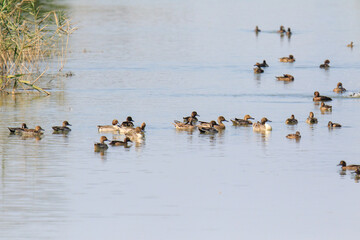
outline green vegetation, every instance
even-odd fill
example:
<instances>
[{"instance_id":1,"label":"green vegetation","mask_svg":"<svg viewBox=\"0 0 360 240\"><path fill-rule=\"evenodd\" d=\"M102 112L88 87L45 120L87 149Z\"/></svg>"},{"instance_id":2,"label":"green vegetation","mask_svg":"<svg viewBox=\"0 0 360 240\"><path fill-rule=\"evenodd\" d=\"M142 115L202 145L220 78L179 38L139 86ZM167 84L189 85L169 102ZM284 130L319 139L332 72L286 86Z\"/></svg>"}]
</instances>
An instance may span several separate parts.
<instances>
[{"instance_id":1,"label":"green vegetation","mask_svg":"<svg viewBox=\"0 0 360 240\"><path fill-rule=\"evenodd\" d=\"M0 91L9 92L34 90L47 94L51 94L35 84L50 70L55 71L61 71L65 63L69 37L75 29L71 27L70 22L62 12L51 10L43 10L40 2L33 0L0 0Z\"/></svg>"}]
</instances>

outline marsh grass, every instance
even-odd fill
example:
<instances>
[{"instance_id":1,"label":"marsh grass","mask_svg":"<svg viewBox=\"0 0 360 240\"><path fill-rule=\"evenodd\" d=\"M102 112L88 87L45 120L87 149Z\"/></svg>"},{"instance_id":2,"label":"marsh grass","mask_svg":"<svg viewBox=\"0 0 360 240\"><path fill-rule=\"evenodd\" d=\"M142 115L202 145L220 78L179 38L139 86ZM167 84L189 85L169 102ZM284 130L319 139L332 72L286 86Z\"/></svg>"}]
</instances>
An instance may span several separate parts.
<instances>
[{"instance_id":1,"label":"marsh grass","mask_svg":"<svg viewBox=\"0 0 360 240\"><path fill-rule=\"evenodd\" d=\"M41 11L41 7L33 0L24 0L20 1L12 0L0 0L0 90L7 93L12 92L12 93L24 91L35 90L49 95L50 93L37 85L39 81L48 71L62 71L66 60L69 37L76 29L71 26L70 21L61 11L49 11L45 12Z\"/></svg>"}]
</instances>

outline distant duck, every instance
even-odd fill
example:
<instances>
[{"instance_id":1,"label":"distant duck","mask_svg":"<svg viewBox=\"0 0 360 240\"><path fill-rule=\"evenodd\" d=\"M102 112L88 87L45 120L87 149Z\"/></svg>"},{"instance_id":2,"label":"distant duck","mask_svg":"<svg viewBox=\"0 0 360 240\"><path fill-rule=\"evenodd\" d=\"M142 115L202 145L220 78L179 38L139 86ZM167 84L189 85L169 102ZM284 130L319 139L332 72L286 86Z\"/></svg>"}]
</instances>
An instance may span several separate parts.
<instances>
[{"instance_id":1,"label":"distant duck","mask_svg":"<svg viewBox=\"0 0 360 240\"><path fill-rule=\"evenodd\" d=\"M265 71L260 67L258 66L252 70L254 70L254 73L259 74L259 73L263 73Z\"/></svg>"},{"instance_id":2,"label":"distant duck","mask_svg":"<svg viewBox=\"0 0 360 240\"><path fill-rule=\"evenodd\" d=\"M345 171L346 170L357 170L360 166L360 165L347 165L345 161L342 160L338 165L338 166L342 166L341 169Z\"/></svg>"},{"instance_id":3,"label":"distant duck","mask_svg":"<svg viewBox=\"0 0 360 240\"><path fill-rule=\"evenodd\" d=\"M134 127L133 121L134 123L134 121L131 116L128 116L126 119L126 121L122 122L123 123L119 126L122 127Z\"/></svg>"},{"instance_id":4,"label":"distant duck","mask_svg":"<svg viewBox=\"0 0 360 240\"><path fill-rule=\"evenodd\" d=\"M266 64L266 60L262 60L264 61L261 63L257 63L253 66L261 67L259 68L264 67L269 67L267 63Z\"/></svg>"},{"instance_id":5,"label":"distant duck","mask_svg":"<svg viewBox=\"0 0 360 240\"><path fill-rule=\"evenodd\" d=\"M279 30L276 32L281 33L285 33L286 31L284 27L284 26L281 25Z\"/></svg>"},{"instance_id":6,"label":"distant duck","mask_svg":"<svg viewBox=\"0 0 360 240\"><path fill-rule=\"evenodd\" d=\"M261 31L257 25L255 28L255 33L257 33L261 32Z\"/></svg>"},{"instance_id":7,"label":"distant duck","mask_svg":"<svg viewBox=\"0 0 360 240\"><path fill-rule=\"evenodd\" d=\"M332 111L332 106L328 105L327 105L323 102L321 102L320 110L323 112L326 111Z\"/></svg>"},{"instance_id":8,"label":"distant duck","mask_svg":"<svg viewBox=\"0 0 360 240\"><path fill-rule=\"evenodd\" d=\"M19 131L18 133L22 135L31 136L37 136L42 135L45 130L40 127L41 126L36 126L35 129L29 129L25 128L20 130Z\"/></svg>"},{"instance_id":9,"label":"distant duck","mask_svg":"<svg viewBox=\"0 0 360 240\"><path fill-rule=\"evenodd\" d=\"M119 123L117 119L115 119L112 121L112 125L98 125L97 127L99 132L109 132L118 131L120 127L118 124Z\"/></svg>"},{"instance_id":10,"label":"distant duck","mask_svg":"<svg viewBox=\"0 0 360 240\"><path fill-rule=\"evenodd\" d=\"M313 101L325 101L323 102L327 101L331 101L333 100L329 97L325 96L321 96L319 92L317 91L315 91L314 94Z\"/></svg>"},{"instance_id":11,"label":"distant duck","mask_svg":"<svg viewBox=\"0 0 360 240\"><path fill-rule=\"evenodd\" d=\"M344 89L341 82L338 82L337 87L333 89L333 92L340 93L342 93L346 91L345 87Z\"/></svg>"},{"instance_id":12,"label":"distant duck","mask_svg":"<svg viewBox=\"0 0 360 240\"><path fill-rule=\"evenodd\" d=\"M289 55L289 57L285 57L279 58L279 61L282 62L291 62L289 63L295 62L295 59L293 55Z\"/></svg>"},{"instance_id":13,"label":"distant duck","mask_svg":"<svg viewBox=\"0 0 360 240\"><path fill-rule=\"evenodd\" d=\"M287 138L292 139L300 139L301 137L300 132L298 131L294 134L289 134L285 137Z\"/></svg>"},{"instance_id":14,"label":"distant duck","mask_svg":"<svg viewBox=\"0 0 360 240\"><path fill-rule=\"evenodd\" d=\"M233 120L232 118L231 120L233 124L233 125L238 126L247 126L252 125L252 122L248 119L254 119L254 118L247 114L248 115L245 115L243 119L236 118Z\"/></svg>"},{"instance_id":15,"label":"distant duck","mask_svg":"<svg viewBox=\"0 0 360 240\"><path fill-rule=\"evenodd\" d=\"M177 130L185 130L190 131L194 130L197 126L195 124L196 120L192 118L188 118L186 123L175 120L174 121L173 125L174 125Z\"/></svg>"},{"instance_id":16,"label":"distant duck","mask_svg":"<svg viewBox=\"0 0 360 240\"><path fill-rule=\"evenodd\" d=\"M198 116L200 117L196 111L193 111L190 116L184 117L183 118L183 119L185 123L189 123L191 119L191 124L195 125L198 120L196 117Z\"/></svg>"},{"instance_id":17,"label":"distant duck","mask_svg":"<svg viewBox=\"0 0 360 240\"><path fill-rule=\"evenodd\" d=\"M290 27L289 27L286 33L286 34L289 38L292 34Z\"/></svg>"},{"instance_id":18,"label":"distant duck","mask_svg":"<svg viewBox=\"0 0 360 240\"><path fill-rule=\"evenodd\" d=\"M28 129L27 125L24 123L23 122L20 128L18 127L13 127L15 128L8 127L8 128L10 132L10 133L14 134L17 133L21 133L19 132L25 129Z\"/></svg>"},{"instance_id":19,"label":"distant duck","mask_svg":"<svg viewBox=\"0 0 360 240\"><path fill-rule=\"evenodd\" d=\"M351 43L346 46L352 48L353 48L353 42L351 42Z\"/></svg>"},{"instance_id":20,"label":"distant duck","mask_svg":"<svg viewBox=\"0 0 360 240\"><path fill-rule=\"evenodd\" d=\"M218 122L218 124L213 126L215 127L214 128L219 131L220 131L225 129L225 125L223 123L224 121L227 122L229 121L227 120L222 116L219 116L217 120ZM200 120L200 125L197 127L211 127L211 122L201 122Z\"/></svg>"},{"instance_id":21,"label":"distant duck","mask_svg":"<svg viewBox=\"0 0 360 240\"><path fill-rule=\"evenodd\" d=\"M128 146L128 142L132 142L129 137L125 137L124 140L125 141L113 140L109 143L109 145L114 146L126 146L124 147Z\"/></svg>"},{"instance_id":22,"label":"distant duck","mask_svg":"<svg viewBox=\"0 0 360 240\"><path fill-rule=\"evenodd\" d=\"M100 143L95 143L94 145L95 151L99 151L108 149L108 145L105 143L103 142L108 141L109 141L106 136L101 136L100 139Z\"/></svg>"},{"instance_id":23,"label":"distant duck","mask_svg":"<svg viewBox=\"0 0 360 240\"><path fill-rule=\"evenodd\" d=\"M287 119L286 119L285 123L289 125L294 125L298 124L298 120L294 118L296 117L293 115L291 115L291 117Z\"/></svg>"},{"instance_id":24,"label":"distant duck","mask_svg":"<svg viewBox=\"0 0 360 240\"><path fill-rule=\"evenodd\" d=\"M330 67L329 62L330 64L330 59L329 61L328 59L324 61L324 64L322 64L318 67L325 69L328 69Z\"/></svg>"},{"instance_id":25,"label":"distant duck","mask_svg":"<svg viewBox=\"0 0 360 240\"><path fill-rule=\"evenodd\" d=\"M271 122L271 121L264 117L261 120L261 122L253 123L253 130L256 131L271 131L272 129L272 127L266 122Z\"/></svg>"},{"instance_id":26,"label":"distant duck","mask_svg":"<svg viewBox=\"0 0 360 240\"><path fill-rule=\"evenodd\" d=\"M306 121L306 123L311 124L317 124L318 122L317 118L314 117L314 113L312 112L310 112L309 116Z\"/></svg>"},{"instance_id":27,"label":"distant duck","mask_svg":"<svg viewBox=\"0 0 360 240\"><path fill-rule=\"evenodd\" d=\"M199 125L198 128L200 132L200 133L205 134L213 134L218 133L218 129L217 129L214 127L218 125L215 121L211 121L209 126L205 126Z\"/></svg>"},{"instance_id":28,"label":"distant duck","mask_svg":"<svg viewBox=\"0 0 360 240\"><path fill-rule=\"evenodd\" d=\"M337 123L334 123L330 121L328 123L328 127L331 128L338 128L342 127L341 124Z\"/></svg>"},{"instance_id":29,"label":"distant duck","mask_svg":"<svg viewBox=\"0 0 360 240\"><path fill-rule=\"evenodd\" d=\"M129 131L125 134L126 136L130 138L131 141L139 142L140 141L143 139L144 139L144 131L140 128L142 127L136 127L136 128Z\"/></svg>"},{"instance_id":30,"label":"distant duck","mask_svg":"<svg viewBox=\"0 0 360 240\"><path fill-rule=\"evenodd\" d=\"M282 81L294 81L294 77L292 75L288 74L283 74L283 76L279 76L275 78L277 78L277 80Z\"/></svg>"},{"instance_id":31,"label":"distant duck","mask_svg":"<svg viewBox=\"0 0 360 240\"><path fill-rule=\"evenodd\" d=\"M64 121L62 125L63 126L53 126L52 128L54 131L55 132L63 133L71 131L72 130L68 127L66 126L71 126L68 121Z\"/></svg>"}]
</instances>

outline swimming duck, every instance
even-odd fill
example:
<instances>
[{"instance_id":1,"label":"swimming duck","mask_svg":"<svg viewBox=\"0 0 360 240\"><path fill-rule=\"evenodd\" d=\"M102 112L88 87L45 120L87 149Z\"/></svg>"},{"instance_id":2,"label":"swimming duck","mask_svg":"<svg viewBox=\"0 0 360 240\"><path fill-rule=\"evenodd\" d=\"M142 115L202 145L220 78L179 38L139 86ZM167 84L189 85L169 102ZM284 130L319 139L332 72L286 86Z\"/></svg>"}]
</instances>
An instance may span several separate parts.
<instances>
[{"instance_id":1,"label":"swimming duck","mask_svg":"<svg viewBox=\"0 0 360 240\"><path fill-rule=\"evenodd\" d=\"M232 120L231 118L231 120L233 124L234 125L245 126L252 125L252 122L248 119L255 119L249 115L245 115L243 119L234 118L236 119Z\"/></svg>"},{"instance_id":2,"label":"swimming duck","mask_svg":"<svg viewBox=\"0 0 360 240\"><path fill-rule=\"evenodd\" d=\"M133 121L134 123L134 121L131 116L128 116L126 119L126 121L122 122L123 123L119 126L122 127L126 127L124 128L129 127L134 127Z\"/></svg>"},{"instance_id":3,"label":"swimming duck","mask_svg":"<svg viewBox=\"0 0 360 240\"><path fill-rule=\"evenodd\" d=\"M228 120L226 120L223 116L219 116L217 120L218 122L218 124L213 127L219 131L224 130L225 128L225 124L224 126L223 121L228 122ZM206 127L211 127L211 126L210 122L204 122L200 121L200 125L197 127L201 126Z\"/></svg>"},{"instance_id":4,"label":"swimming duck","mask_svg":"<svg viewBox=\"0 0 360 240\"><path fill-rule=\"evenodd\" d=\"M342 166L341 169L345 171L346 170L357 170L360 166L360 165L347 165L345 161L342 160L338 165L338 166Z\"/></svg>"},{"instance_id":5,"label":"swimming duck","mask_svg":"<svg viewBox=\"0 0 360 240\"><path fill-rule=\"evenodd\" d=\"M287 119L286 119L285 123L289 125L296 125L298 122L298 120L294 118L296 117L293 115L291 115L291 117Z\"/></svg>"},{"instance_id":6,"label":"swimming duck","mask_svg":"<svg viewBox=\"0 0 360 240\"><path fill-rule=\"evenodd\" d=\"M269 67L267 63L266 64L266 60L262 60L264 61L262 63L258 63L258 62L253 66L261 67L259 68L264 67Z\"/></svg>"},{"instance_id":7,"label":"swimming duck","mask_svg":"<svg viewBox=\"0 0 360 240\"><path fill-rule=\"evenodd\" d=\"M313 101L325 101L323 102L327 101L331 101L333 100L329 97L325 96L321 96L319 92L317 91L315 91L314 94Z\"/></svg>"},{"instance_id":8,"label":"swimming duck","mask_svg":"<svg viewBox=\"0 0 360 240\"><path fill-rule=\"evenodd\" d=\"M62 125L63 126L54 126L51 128L55 131L53 132L68 132L72 130L68 127L66 126L71 126L68 121L64 121Z\"/></svg>"},{"instance_id":9,"label":"swimming duck","mask_svg":"<svg viewBox=\"0 0 360 240\"><path fill-rule=\"evenodd\" d=\"M351 42L351 43L346 46L352 48L353 48L353 42Z\"/></svg>"},{"instance_id":10,"label":"swimming duck","mask_svg":"<svg viewBox=\"0 0 360 240\"><path fill-rule=\"evenodd\" d=\"M184 117L183 116L184 123L188 123L191 122L191 124L197 124L195 123L199 120L195 117L199 116L200 117L200 115L198 115L196 111L193 111L190 116Z\"/></svg>"},{"instance_id":11,"label":"swimming duck","mask_svg":"<svg viewBox=\"0 0 360 240\"><path fill-rule=\"evenodd\" d=\"M124 140L125 141L113 140L109 143L109 145L116 146L127 146L128 144L128 142L132 142L129 137L125 137Z\"/></svg>"},{"instance_id":12,"label":"swimming duck","mask_svg":"<svg viewBox=\"0 0 360 240\"><path fill-rule=\"evenodd\" d=\"M285 57L279 58L279 61L282 62L291 62L289 63L295 62L295 59L293 55L289 55L289 57Z\"/></svg>"},{"instance_id":13,"label":"swimming duck","mask_svg":"<svg viewBox=\"0 0 360 240\"><path fill-rule=\"evenodd\" d=\"M105 143L103 142L108 141L109 141L106 136L101 136L100 139L100 143L95 143L94 145L95 151L99 151L108 149L108 145Z\"/></svg>"},{"instance_id":14,"label":"swimming duck","mask_svg":"<svg viewBox=\"0 0 360 240\"><path fill-rule=\"evenodd\" d=\"M276 32L281 33L285 33L286 31L284 27L284 26L281 25L279 30Z\"/></svg>"},{"instance_id":15,"label":"swimming duck","mask_svg":"<svg viewBox=\"0 0 360 240\"><path fill-rule=\"evenodd\" d=\"M143 139L144 137L144 133L142 129L140 128L142 127L137 127L134 129L132 129L125 134L126 136L130 138L130 140L135 141L139 141Z\"/></svg>"},{"instance_id":16,"label":"swimming duck","mask_svg":"<svg viewBox=\"0 0 360 240\"><path fill-rule=\"evenodd\" d=\"M292 34L290 27L289 27L286 33L286 34L289 38Z\"/></svg>"},{"instance_id":17,"label":"swimming duck","mask_svg":"<svg viewBox=\"0 0 360 240\"><path fill-rule=\"evenodd\" d=\"M254 70L254 73L259 74L259 73L263 73L265 71L260 67L258 66L252 70Z\"/></svg>"},{"instance_id":18,"label":"swimming duck","mask_svg":"<svg viewBox=\"0 0 360 240\"><path fill-rule=\"evenodd\" d=\"M15 127L16 128L12 128L8 127L8 128L10 132L11 133L13 134L18 133L22 130L24 129L28 129L27 125L24 123L22 123L21 128Z\"/></svg>"},{"instance_id":19,"label":"swimming duck","mask_svg":"<svg viewBox=\"0 0 360 240\"><path fill-rule=\"evenodd\" d=\"M331 128L340 128L341 126L342 125L338 123L334 123L330 121L328 123L328 127Z\"/></svg>"},{"instance_id":20,"label":"swimming duck","mask_svg":"<svg viewBox=\"0 0 360 240\"><path fill-rule=\"evenodd\" d=\"M120 126L117 124L119 123L117 119L115 119L112 121L112 125L98 125L97 127L99 132L109 132L118 131Z\"/></svg>"},{"instance_id":21,"label":"swimming duck","mask_svg":"<svg viewBox=\"0 0 360 240\"><path fill-rule=\"evenodd\" d=\"M271 122L271 121L264 117L261 120L261 122L253 123L253 130L256 131L271 131L272 129L272 127L266 122Z\"/></svg>"},{"instance_id":22,"label":"swimming duck","mask_svg":"<svg viewBox=\"0 0 360 240\"><path fill-rule=\"evenodd\" d=\"M261 31L257 25L255 28L255 31L256 33L261 32Z\"/></svg>"},{"instance_id":23,"label":"swimming duck","mask_svg":"<svg viewBox=\"0 0 360 240\"><path fill-rule=\"evenodd\" d=\"M306 121L306 123L311 124L317 124L318 122L317 118L314 117L314 113L312 112L310 112L309 116Z\"/></svg>"},{"instance_id":24,"label":"swimming duck","mask_svg":"<svg viewBox=\"0 0 360 240\"><path fill-rule=\"evenodd\" d=\"M320 110L323 112L326 111L332 111L332 106L328 105L324 105L326 104L323 102L321 102Z\"/></svg>"},{"instance_id":25,"label":"swimming duck","mask_svg":"<svg viewBox=\"0 0 360 240\"><path fill-rule=\"evenodd\" d=\"M174 121L173 125L174 125L177 130L184 130L191 131L195 129L196 127L195 123L194 125L195 120L196 119L194 119L190 117L191 118L188 118L186 123L175 120Z\"/></svg>"},{"instance_id":26,"label":"swimming duck","mask_svg":"<svg viewBox=\"0 0 360 240\"><path fill-rule=\"evenodd\" d=\"M200 133L207 134L213 134L218 133L218 129L217 129L214 127L218 125L215 121L211 121L209 126L205 125L206 126L199 125L198 128L200 132Z\"/></svg>"},{"instance_id":27,"label":"swimming duck","mask_svg":"<svg viewBox=\"0 0 360 240\"><path fill-rule=\"evenodd\" d=\"M330 59L329 61L328 59L324 61L324 64L322 64L318 67L326 69L330 67L329 62L330 64Z\"/></svg>"},{"instance_id":28,"label":"swimming duck","mask_svg":"<svg viewBox=\"0 0 360 240\"><path fill-rule=\"evenodd\" d=\"M292 139L300 139L301 137L300 132L298 131L294 134L289 134L285 137L287 138Z\"/></svg>"},{"instance_id":29,"label":"swimming duck","mask_svg":"<svg viewBox=\"0 0 360 240\"><path fill-rule=\"evenodd\" d=\"M346 91L345 87L344 89L341 82L338 82L337 87L333 89L333 92L340 93L345 92Z\"/></svg>"},{"instance_id":30,"label":"swimming duck","mask_svg":"<svg viewBox=\"0 0 360 240\"><path fill-rule=\"evenodd\" d=\"M40 127L41 126L36 126L35 129L23 129L19 130L19 132L21 135L32 136L37 136L42 135L45 130Z\"/></svg>"},{"instance_id":31,"label":"swimming duck","mask_svg":"<svg viewBox=\"0 0 360 240\"><path fill-rule=\"evenodd\" d=\"M278 76L277 78L276 76L277 80L284 81L294 81L294 77L292 75L288 74L283 74L283 76Z\"/></svg>"}]
</instances>

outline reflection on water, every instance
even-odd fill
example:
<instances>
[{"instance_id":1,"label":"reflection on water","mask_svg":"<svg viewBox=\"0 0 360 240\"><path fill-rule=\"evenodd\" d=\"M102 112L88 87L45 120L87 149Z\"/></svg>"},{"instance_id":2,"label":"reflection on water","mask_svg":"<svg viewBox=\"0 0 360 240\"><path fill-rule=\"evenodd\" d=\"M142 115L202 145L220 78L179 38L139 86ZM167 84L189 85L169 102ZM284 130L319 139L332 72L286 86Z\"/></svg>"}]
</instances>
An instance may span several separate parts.
<instances>
[{"instance_id":1,"label":"reflection on water","mask_svg":"<svg viewBox=\"0 0 360 240\"><path fill-rule=\"evenodd\" d=\"M67 4L79 29L70 41L71 51L66 71L75 72L71 79L61 75L43 81L52 94L48 97L31 94L0 96L0 151L1 161L0 196L0 236L5 239L113 239L115 235L127 239L193 239L250 238L305 239L335 239L350 238L358 234L359 203L358 176L351 173L337 173L339 159L355 159L360 153L359 145L360 125L359 99L333 93L332 88L341 80L347 88L356 93L360 88L360 82L352 77L360 74L360 55L345 48L351 39L360 39L360 9L357 1L294 1L167 1L120 1L68 0L61 4ZM225 131L214 135L202 135L197 131L177 131L171 124L172 120L196 109L200 114L199 120L211 119L221 113L226 118L250 112L258 120L267 115L272 121L272 132L254 133L251 127L234 127L227 122ZM114 119L125 119L129 115L148 123L145 140L131 143L129 148L109 147L106 151L94 152L94 142L104 134L99 133L96 126ZM9 135L8 126L20 126L24 121L31 128L40 124L46 131L40 139ZM318 103L312 103L313 94L316 90L332 98L333 112L322 115ZM65 119L72 123L72 131L68 135L52 134L52 127ZM253 64L264 59L270 66L261 74L253 74ZM273 78L287 72L297 78L289 84L281 84ZM292 27L292 38L275 33L281 23ZM327 130L327 121L337 121L347 127L331 131ZM299 142L286 139L286 135L299 130L303 138ZM296 56L296 62L291 64L280 63L278 58L290 55ZM320 123L310 126L305 122L312 110ZM293 113L300 122L295 126L286 126L285 121ZM325 71L318 66L328 57L332 62L331 69ZM123 139L124 135L104 133L110 139ZM263 30L254 37L253 29L257 24ZM339 218L347 229L338 228ZM249 9L256 9L257 15L249 14Z\"/></svg>"}]
</instances>

